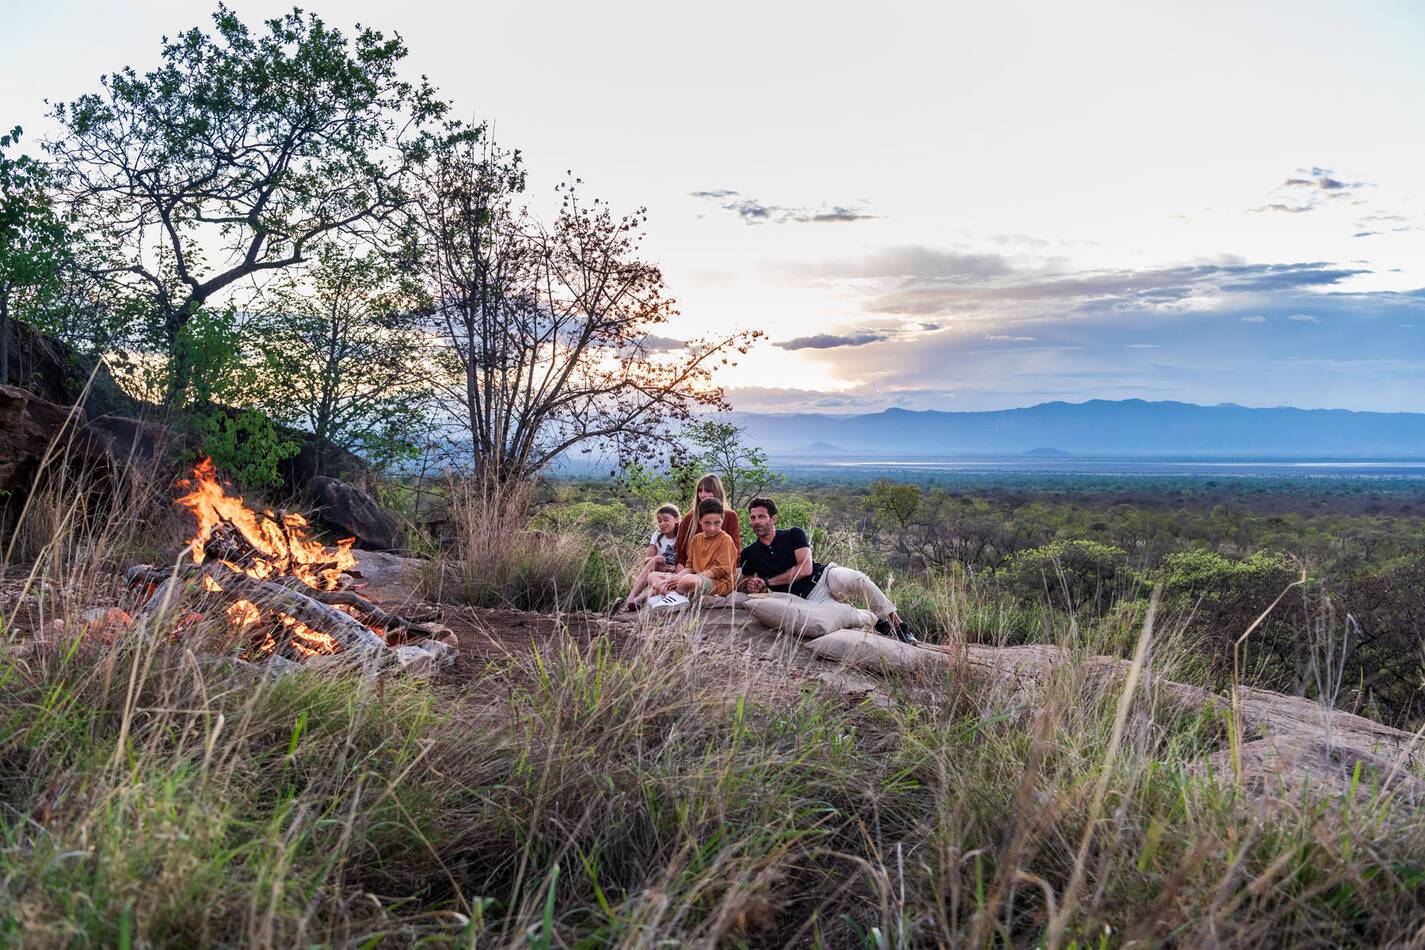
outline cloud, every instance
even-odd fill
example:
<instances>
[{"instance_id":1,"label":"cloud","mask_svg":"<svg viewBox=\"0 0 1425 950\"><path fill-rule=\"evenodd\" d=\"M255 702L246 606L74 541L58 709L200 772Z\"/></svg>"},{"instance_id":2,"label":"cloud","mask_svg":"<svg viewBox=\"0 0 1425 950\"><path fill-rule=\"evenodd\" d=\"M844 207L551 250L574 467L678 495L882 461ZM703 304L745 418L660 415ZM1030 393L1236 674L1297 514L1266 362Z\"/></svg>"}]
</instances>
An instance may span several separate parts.
<instances>
[{"instance_id":1,"label":"cloud","mask_svg":"<svg viewBox=\"0 0 1425 950\"><path fill-rule=\"evenodd\" d=\"M1261 315L1249 315L1241 317L1241 322L1257 324L1265 323L1267 318Z\"/></svg>"},{"instance_id":2,"label":"cloud","mask_svg":"<svg viewBox=\"0 0 1425 950\"><path fill-rule=\"evenodd\" d=\"M1302 313L1288 315L1287 320L1302 323L1308 323L1317 324L1321 323L1320 319L1313 315Z\"/></svg>"},{"instance_id":3,"label":"cloud","mask_svg":"<svg viewBox=\"0 0 1425 950\"><path fill-rule=\"evenodd\" d=\"M857 207L841 204L811 208L798 208L769 204L730 189L715 189L689 192L691 197L715 202L724 210L733 212L747 224L777 223L841 223L875 219L879 216Z\"/></svg>"},{"instance_id":4,"label":"cloud","mask_svg":"<svg viewBox=\"0 0 1425 950\"><path fill-rule=\"evenodd\" d=\"M826 222L845 222L874 219L878 216L862 212L843 206L836 206L828 210L812 213L795 214L790 217L790 221L819 223Z\"/></svg>"},{"instance_id":5,"label":"cloud","mask_svg":"<svg viewBox=\"0 0 1425 950\"><path fill-rule=\"evenodd\" d=\"M1079 309L1132 308L1175 310L1209 305L1212 300L1235 294L1279 293L1298 289L1326 287L1367 271L1317 262L1285 264L1252 264L1224 263L1141 270L1091 271L1063 274L1007 271L997 274L991 269L949 277L918 276L880 282L864 306L872 312L924 318L1015 306L1032 308L1072 306Z\"/></svg>"},{"instance_id":6,"label":"cloud","mask_svg":"<svg viewBox=\"0 0 1425 950\"><path fill-rule=\"evenodd\" d=\"M986 334L984 339L988 341L1005 342L1032 342L1036 338L1032 336L1001 334Z\"/></svg>"},{"instance_id":7,"label":"cloud","mask_svg":"<svg viewBox=\"0 0 1425 950\"><path fill-rule=\"evenodd\" d=\"M1273 203L1251 209L1253 213L1270 212L1275 212L1297 214L1308 212L1314 209L1315 205L1311 203L1303 205L1290 205L1283 203Z\"/></svg>"},{"instance_id":8,"label":"cloud","mask_svg":"<svg viewBox=\"0 0 1425 950\"><path fill-rule=\"evenodd\" d=\"M905 245L877 249L861 257L838 259L811 264L790 262L779 267L793 277L816 279L845 280L876 278L928 278L951 280L981 279L1011 274L1012 268L1007 258L997 254L967 253L936 249L918 245Z\"/></svg>"},{"instance_id":9,"label":"cloud","mask_svg":"<svg viewBox=\"0 0 1425 950\"><path fill-rule=\"evenodd\" d=\"M858 333L842 335L824 333L801 337L774 344L780 348L787 350L814 349L828 349L842 347L855 347L884 341L890 338L890 333L879 331L866 331Z\"/></svg>"},{"instance_id":10,"label":"cloud","mask_svg":"<svg viewBox=\"0 0 1425 950\"><path fill-rule=\"evenodd\" d=\"M1332 170L1318 166L1296 170L1292 176L1285 179L1276 191L1280 198L1250 210L1255 213L1276 213L1299 214L1316 210L1320 205L1321 199L1337 199L1363 188L1369 187L1371 183L1362 181L1349 181L1336 176ZM1359 234L1355 236L1370 236Z\"/></svg>"},{"instance_id":11,"label":"cloud","mask_svg":"<svg viewBox=\"0 0 1425 950\"><path fill-rule=\"evenodd\" d=\"M1159 348L1157 344L1141 343L1127 343L1122 345L1126 348L1135 349L1155 349Z\"/></svg>"},{"instance_id":12,"label":"cloud","mask_svg":"<svg viewBox=\"0 0 1425 950\"><path fill-rule=\"evenodd\" d=\"M1346 181L1336 177L1330 169L1315 166L1309 169L1298 169L1295 177L1287 178L1283 183L1283 187L1293 189L1304 189L1326 193L1332 197L1346 192L1366 187L1370 184L1362 181Z\"/></svg>"},{"instance_id":13,"label":"cloud","mask_svg":"<svg viewBox=\"0 0 1425 950\"><path fill-rule=\"evenodd\" d=\"M643 339L642 344L645 349L651 352L664 352L683 349L687 345L686 341L650 334Z\"/></svg>"},{"instance_id":14,"label":"cloud","mask_svg":"<svg viewBox=\"0 0 1425 950\"><path fill-rule=\"evenodd\" d=\"M899 395L888 397L883 393L834 392L754 386L728 388L727 393L729 400L737 411L786 413L791 412L864 412L875 411L906 402L907 398Z\"/></svg>"}]
</instances>

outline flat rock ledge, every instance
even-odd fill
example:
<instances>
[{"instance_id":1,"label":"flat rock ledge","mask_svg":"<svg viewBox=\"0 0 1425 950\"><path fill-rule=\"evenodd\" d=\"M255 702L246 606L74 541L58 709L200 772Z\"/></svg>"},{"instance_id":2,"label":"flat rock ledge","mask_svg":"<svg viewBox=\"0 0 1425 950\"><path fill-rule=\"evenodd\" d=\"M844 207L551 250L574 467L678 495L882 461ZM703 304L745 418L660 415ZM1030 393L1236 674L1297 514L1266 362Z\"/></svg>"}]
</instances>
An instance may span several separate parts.
<instances>
[{"instance_id":1,"label":"flat rock ledge","mask_svg":"<svg viewBox=\"0 0 1425 950\"><path fill-rule=\"evenodd\" d=\"M1307 799L1346 798L1364 807L1381 807L1396 815L1412 814L1425 805L1425 783L1416 773L1421 757L1421 737L1351 713L1330 709L1310 699L1240 686L1231 697L1151 675L1137 685L1140 699L1154 706L1189 713L1210 709L1231 713L1240 737L1193 763L1192 770L1201 777L1239 788L1263 815ZM662 628L673 622L685 625L697 643L720 652L730 650L802 672L843 693L882 703L890 702L884 686L887 676L915 679L930 684L952 675L971 677L1000 705L1035 705L1055 674L1073 668L1083 685L1108 690L1120 688L1131 665L1125 660L1104 656L1076 657L1060 647L1039 645L997 647L967 644L911 646L864 630L843 629L812 639L797 639L760 625L735 597L708 601L699 609L672 616L646 618L643 628Z\"/></svg>"}]
</instances>

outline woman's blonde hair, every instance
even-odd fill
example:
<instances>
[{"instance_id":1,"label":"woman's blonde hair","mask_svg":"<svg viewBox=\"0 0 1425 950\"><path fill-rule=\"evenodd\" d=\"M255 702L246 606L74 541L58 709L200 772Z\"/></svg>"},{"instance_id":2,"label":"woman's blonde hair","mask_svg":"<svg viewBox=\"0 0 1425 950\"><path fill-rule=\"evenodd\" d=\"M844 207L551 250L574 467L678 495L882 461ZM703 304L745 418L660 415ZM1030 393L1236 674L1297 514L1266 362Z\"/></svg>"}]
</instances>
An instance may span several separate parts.
<instances>
[{"instance_id":1,"label":"woman's blonde hair","mask_svg":"<svg viewBox=\"0 0 1425 950\"><path fill-rule=\"evenodd\" d=\"M706 491L713 493L716 498L725 504L727 500L723 485L719 477L714 474L705 474L698 482L695 488L694 499L693 503L695 508L697 504L697 492Z\"/></svg>"}]
</instances>

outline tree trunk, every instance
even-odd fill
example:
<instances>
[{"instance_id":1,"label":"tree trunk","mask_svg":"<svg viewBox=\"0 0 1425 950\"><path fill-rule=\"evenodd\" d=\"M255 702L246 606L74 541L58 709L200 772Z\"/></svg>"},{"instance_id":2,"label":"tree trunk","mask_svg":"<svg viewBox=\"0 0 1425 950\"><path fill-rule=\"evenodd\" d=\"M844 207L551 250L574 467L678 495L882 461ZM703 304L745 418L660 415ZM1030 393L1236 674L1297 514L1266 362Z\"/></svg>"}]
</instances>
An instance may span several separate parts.
<instances>
[{"instance_id":1,"label":"tree trunk","mask_svg":"<svg viewBox=\"0 0 1425 950\"><path fill-rule=\"evenodd\" d=\"M9 318L8 290L0 293L0 385L9 385L8 369L9 365L9 337L10 333Z\"/></svg>"}]
</instances>

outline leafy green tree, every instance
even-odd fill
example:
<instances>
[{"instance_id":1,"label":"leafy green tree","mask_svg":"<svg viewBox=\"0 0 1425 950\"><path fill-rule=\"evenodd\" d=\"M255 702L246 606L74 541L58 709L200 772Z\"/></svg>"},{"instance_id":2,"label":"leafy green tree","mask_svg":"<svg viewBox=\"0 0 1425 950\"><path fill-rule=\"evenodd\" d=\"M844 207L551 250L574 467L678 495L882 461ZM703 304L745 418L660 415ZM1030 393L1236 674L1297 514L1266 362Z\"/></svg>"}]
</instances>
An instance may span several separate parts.
<instances>
[{"instance_id":1,"label":"leafy green tree","mask_svg":"<svg viewBox=\"0 0 1425 950\"><path fill-rule=\"evenodd\" d=\"M884 479L878 479L869 485L869 496L868 501L871 507L890 521L893 527L903 531L908 527L921 503L921 490L918 485Z\"/></svg>"},{"instance_id":2,"label":"leafy green tree","mask_svg":"<svg viewBox=\"0 0 1425 950\"><path fill-rule=\"evenodd\" d=\"M690 448L688 463L695 469L718 474L726 491L728 503L734 508L741 509L752 499L780 482L783 477L770 468L766 453L758 447L749 445L744 441L745 429L713 419L696 422L686 427L683 434Z\"/></svg>"},{"instance_id":3,"label":"leafy green tree","mask_svg":"<svg viewBox=\"0 0 1425 950\"><path fill-rule=\"evenodd\" d=\"M413 284L403 278L396 261L374 253L360 254L334 243L320 249L314 266L287 274L246 328L258 355L255 404L275 420L313 432L320 445L333 444L379 464L413 456L421 437L431 391L419 331L419 301Z\"/></svg>"},{"instance_id":4,"label":"leafy green tree","mask_svg":"<svg viewBox=\"0 0 1425 950\"><path fill-rule=\"evenodd\" d=\"M163 393L170 406L187 400L195 369L180 346L183 327L239 284L302 262L330 235L375 229L407 200L402 177L424 148L423 126L446 110L427 83L400 80L396 69L407 52L401 39L360 27L350 39L315 16L295 10L252 31L225 6L218 6L212 34L194 27L163 43L161 66L143 74L128 67L102 78L102 90L53 107L62 135L47 144L67 208L87 230L107 236L119 260L102 271L109 282L146 300L146 323L138 337L173 365Z\"/></svg>"},{"instance_id":5,"label":"leafy green tree","mask_svg":"<svg viewBox=\"0 0 1425 950\"><path fill-rule=\"evenodd\" d=\"M1240 636L1257 623L1245 652L1251 659L1251 678L1264 685L1280 687L1293 683L1303 667L1303 652L1307 646L1298 632L1301 620L1302 597L1288 598L1258 624L1263 612L1302 578L1301 565L1281 552L1257 551L1244 558L1230 558L1215 551L1201 549L1167 554L1160 565L1163 580L1165 604L1189 617L1215 670L1224 676L1233 670L1233 647Z\"/></svg>"},{"instance_id":6,"label":"leafy green tree","mask_svg":"<svg viewBox=\"0 0 1425 950\"><path fill-rule=\"evenodd\" d=\"M189 402L180 413L197 439L200 453L211 457L220 470L247 487L272 488L281 484L277 464L300 451L300 444L288 433L284 433L266 414L248 406L259 385L260 375L249 345L252 338L235 308L199 310L182 328L175 346L187 365L203 368L191 381Z\"/></svg>"},{"instance_id":7,"label":"leafy green tree","mask_svg":"<svg viewBox=\"0 0 1425 950\"><path fill-rule=\"evenodd\" d=\"M46 303L45 298L53 296L62 279L68 248L68 232L48 193L49 173L43 164L26 155L8 156L4 151L18 145L23 130L16 126L10 133L0 136L0 384L9 383L9 353L10 320L20 312L40 310Z\"/></svg>"}]
</instances>

